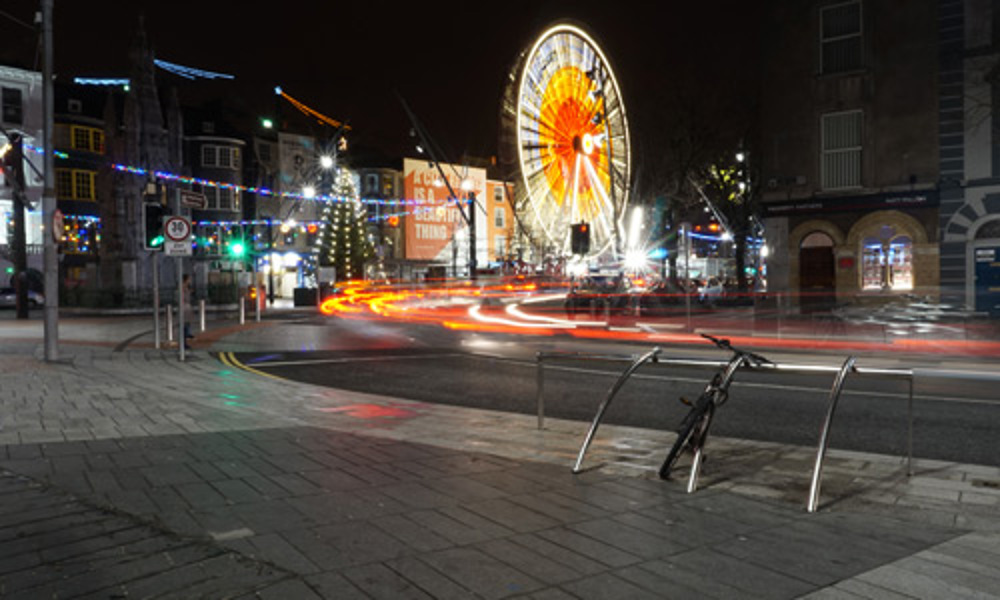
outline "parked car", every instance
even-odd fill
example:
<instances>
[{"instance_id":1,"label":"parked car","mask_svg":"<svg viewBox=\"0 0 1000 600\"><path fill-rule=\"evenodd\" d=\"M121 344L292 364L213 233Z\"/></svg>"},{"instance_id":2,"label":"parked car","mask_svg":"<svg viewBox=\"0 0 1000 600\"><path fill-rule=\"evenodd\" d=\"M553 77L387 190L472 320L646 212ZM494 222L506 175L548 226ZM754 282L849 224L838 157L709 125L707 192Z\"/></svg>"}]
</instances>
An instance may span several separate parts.
<instances>
[{"instance_id":1,"label":"parked car","mask_svg":"<svg viewBox=\"0 0 1000 600\"><path fill-rule=\"evenodd\" d=\"M725 290L723 285L715 276L708 279L705 285L699 288L699 297L702 302L711 305L716 304L721 298Z\"/></svg>"},{"instance_id":2,"label":"parked car","mask_svg":"<svg viewBox=\"0 0 1000 600\"><path fill-rule=\"evenodd\" d=\"M15 288L10 287L0 288L0 308L12 308L16 307L17 298ZM29 307L33 308L37 308L44 305L44 297L39 293L29 290L27 296Z\"/></svg>"}]
</instances>

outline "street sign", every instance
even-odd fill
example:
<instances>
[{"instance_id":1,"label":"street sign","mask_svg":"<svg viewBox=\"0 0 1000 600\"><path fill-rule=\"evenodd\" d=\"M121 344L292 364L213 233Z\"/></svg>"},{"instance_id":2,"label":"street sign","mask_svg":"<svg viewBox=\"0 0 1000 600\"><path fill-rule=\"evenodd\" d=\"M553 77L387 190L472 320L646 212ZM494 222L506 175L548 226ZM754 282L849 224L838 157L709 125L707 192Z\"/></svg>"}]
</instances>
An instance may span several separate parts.
<instances>
[{"instance_id":1,"label":"street sign","mask_svg":"<svg viewBox=\"0 0 1000 600\"><path fill-rule=\"evenodd\" d=\"M180 203L182 207L187 207L202 210L207 209L207 198L203 193L186 190L180 190Z\"/></svg>"},{"instance_id":2,"label":"street sign","mask_svg":"<svg viewBox=\"0 0 1000 600\"><path fill-rule=\"evenodd\" d=\"M192 248L190 239L192 231L190 222L188 218L181 216L170 216L165 218L164 225L164 250L165 256L192 256Z\"/></svg>"}]
</instances>

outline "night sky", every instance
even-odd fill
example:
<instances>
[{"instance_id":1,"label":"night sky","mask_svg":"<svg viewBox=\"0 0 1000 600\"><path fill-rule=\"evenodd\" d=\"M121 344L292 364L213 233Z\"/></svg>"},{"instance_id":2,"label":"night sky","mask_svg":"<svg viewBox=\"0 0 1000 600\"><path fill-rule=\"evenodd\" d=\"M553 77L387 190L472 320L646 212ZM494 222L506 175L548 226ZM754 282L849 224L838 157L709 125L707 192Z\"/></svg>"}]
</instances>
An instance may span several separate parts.
<instances>
[{"instance_id":1,"label":"night sky","mask_svg":"<svg viewBox=\"0 0 1000 600\"><path fill-rule=\"evenodd\" d=\"M248 112L273 113L275 85L322 113L350 123L354 129L353 142L384 148L393 154L406 151L409 123L394 92L403 96L439 143L452 155L490 156L496 152L498 107L505 76L516 57L549 23L568 18L583 24L603 48L617 74L632 126L634 145L656 149L656 123L663 109L662 98L680 89L713 88L723 80L749 76L753 32L746 13L750 3L657 1L416 2L405 4L372 1L253 3L173 0L113 2L103 1L55 0L55 60L57 76L66 80L76 76L127 77L127 50L137 28L140 14L144 14L147 33L158 58L185 65L235 75L237 80L192 84L158 71L160 82L176 81L182 101L224 95ZM37 0L5 0L0 7L0 62L30 68L36 59L34 34L10 18L31 23Z\"/></svg>"}]
</instances>

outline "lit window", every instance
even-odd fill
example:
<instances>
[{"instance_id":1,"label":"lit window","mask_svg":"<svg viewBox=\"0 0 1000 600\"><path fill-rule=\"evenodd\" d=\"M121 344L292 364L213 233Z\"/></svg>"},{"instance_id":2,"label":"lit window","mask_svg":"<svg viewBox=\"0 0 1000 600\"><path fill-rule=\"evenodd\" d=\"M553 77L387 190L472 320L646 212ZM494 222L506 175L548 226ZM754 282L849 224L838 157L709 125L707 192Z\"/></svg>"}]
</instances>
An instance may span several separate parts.
<instances>
[{"instance_id":1,"label":"lit window","mask_svg":"<svg viewBox=\"0 0 1000 600\"><path fill-rule=\"evenodd\" d=\"M913 267L912 240L903 234L890 239L869 237L864 240L862 251L862 289L867 290L881 290L904 291L913 289ZM882 228L891 232L891 228Z\"/></svg>"},{"instance_id":2,"label":"lit window","mask_svg":"<svg viewBox=\"0 0 1000 600\"><path fill-rule=\"evenodd\" d=\"M97 128L81 126L70 126L70 146L76 150L98 153L104 153L104 138L103 131Z\"/></svg>"},{"instance_id":3,"label":"lit window","mask_svg":"<svg viewBox=\"0 0 1000 600\"><path fill-rule=\"evenodd\" d=\"M861 110L824 114L821 119L822 149L821 181L824 190L830 190L856 188L861 186L862 147L862 132L863 114Z\"/></svg>"},{"instance_id":4,"label":"lit window","mask_svg":"<svg viewBox=\"0 0 1000 600\"><path fill-rule=\"evenodd\" d=\"M81 200L92 201L96 199L95 190L95 182L96 174L92 171L73 169L56 169L55 173L56 177L56 193L58 199L71 200Z\"/></svg>"},{"instance_id":5,"label":"lit window","mask_svg":"<svg viewBox=\"0 0 1000 600\"><path fill-rule=\"evenodd\" d=\"M56 169L56 190L57 198L68 199L73 199L73 171L66 169Z\"/></svg>"},{"instance_id":6,"label":"lit window","mask_svg":"<svg viewBox=\"0 0 1000 600\"><path fill-rule=\"evenodd\" d=\"M82 200L94 200L94 175L92 172L80 171L74 171L75 198Z\"/></svg>"},{"instance_id":7,"label":"lit window","mask_svg":"<svg viewBox=\"0 0 1000 600\"><path fill-rule=\"evenodd\" d=\"M90 129L82 127L72 127L73 143L72 148L79 150L90 150Z\"/></svg>"},{"instance_id":8,"label":"lit window","mask_svg":"<svg viewBox=\"0 0 1000 600\"><path fill-rule=\"evenodd\" d=\"M828 74L857 70L863 67L862 22L861 2L857 1L833 5L823 8L820 13L821 55L821 73Z\"/></svg>"}]
</instances>

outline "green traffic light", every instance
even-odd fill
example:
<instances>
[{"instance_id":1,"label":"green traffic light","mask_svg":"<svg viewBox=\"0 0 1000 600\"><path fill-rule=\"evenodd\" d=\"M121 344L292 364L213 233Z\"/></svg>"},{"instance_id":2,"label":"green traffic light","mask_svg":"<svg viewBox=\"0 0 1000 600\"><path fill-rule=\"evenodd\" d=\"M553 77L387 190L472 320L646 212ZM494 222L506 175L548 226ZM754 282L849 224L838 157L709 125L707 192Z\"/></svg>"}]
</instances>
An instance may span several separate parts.
<instances>
[{"instance_id":1,"label":"green traffic light","mask_svg":"<svg viewBox=\"0 0 1000 600\"><path fill-rule=\"evenodd\" d=\"M245 245L241 242L235 242L230 244L229 250L231 255L235 257L242 257L245 252Z\"/></svg>"},{"instance_id":2,"label":"green traffic light","mask_svg":"<svg viewBox=\"0 0 1000 600\"><path fill-rule=\"evenodd\" d=\"M149 247L154 248L162 246L165 240L164 236L159 235L150 240Z\"/></svg>"}]
</instances>

